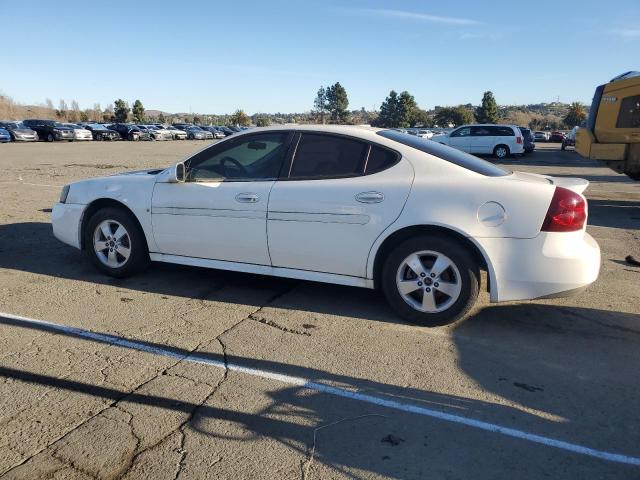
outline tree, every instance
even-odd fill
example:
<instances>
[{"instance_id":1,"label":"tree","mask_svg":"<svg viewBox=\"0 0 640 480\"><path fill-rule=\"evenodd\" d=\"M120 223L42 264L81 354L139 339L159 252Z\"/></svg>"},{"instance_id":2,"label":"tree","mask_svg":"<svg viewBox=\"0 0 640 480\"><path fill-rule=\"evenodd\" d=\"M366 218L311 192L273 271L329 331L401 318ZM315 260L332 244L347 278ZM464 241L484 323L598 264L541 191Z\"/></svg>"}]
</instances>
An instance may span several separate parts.
<instances>
[{"instance_id":1,"label":"tree","mask_svg":"<svg viewBox=\"0 0 640 480\"><path fill-rule=\"evenodd\" d=\"M265 116L260 116L262 117L258 117L256 121L256 125L259 127L266 127L270 125L269 118Z\"/></svg>"},{"instance_id":2,"label":"tree","mask_svg":"<svg viewBox=\"0 0 640 480\"><path fill-rule=\"evenodd\" d=\"M164 124L166 123L166 119L163 113L161 111L158 117L158 123Z\"/></svg>"},{"instance_id":3,"label":"tree","mask_svg":"<svg viewBox=\"0 0 640 480\"><path fill-rule=\"evenodd\" d=\"M564 118L564 122L568 127L581 126L587 117L586 113L585 108L580 102L572 102L569 107L569 110Z\"/></svg>"},{"instance_id":4,"label":"tree","mask_svg":"<svg viewBox=\"0 0 640 480\"><path fill-rule=\"evenodd\" d=\"M475 122L473 112L468 107L461 105L456 107L444 107L437 110L435 117L436 124L441 127L447 127L451 125L456 126Z\"/></svg>"},{"instance_id":5,"label":"tree","mask_svg":"<svg viewBox=\"0 0 640 480\"><path fill-rule=\"evenodd\" d=\"M107 122L112 122L116 121L116 118L114 114L114 109L113 105L108 105L110 106L107 106L102 114L102 121Z\"/></svg>"},{"instance_id":6,"label":"tree","mask_svg":"<svg viewBox=\"0 0 640 480\"><path fill-rule=\"evenodd\" d=\"M80 112L80 121L83 122L88 122L89 120L89 113L91 113L87 110Z\"/></svg>"},{"instance_id":7,"label":"tree","mask_svg":"<svg viewBox=\"0 0 640 480\"><path fill-rule=\"evenodd\" d=\"M330 114L331 123L346 123L348 119L348 98L347 93L343 86L338 81L335 84L327 88L326 91L327 109Z\"/></svg>"},{"instance_id":8,"label":"tree","mask_svg":"<svg viewBox=\"0 0 640 480\"><path fill-rule=\"evenodd\" d=\"M325 122L325 116L327 112L328 105L327 98L327 91L322 85L317 93L316 97L314 100L314 112L320 117L320 121L323 125Z\"/></svg>"},{"instance_id":9,"label":"tree","mask_svg":"<svg viewBox=\"0 0 640 480\"><path fill-rule=\"evenodd\" d=\"M51 110L54 110L54 106L52 100L49 98L48 97L45 101L46 107Z\"/></svg>"},{"instance_id":10,"label":"tree","mask_svg":"<svg viewBox=\"0 0 640 480\"><path fill-rule=\"evenodd\" d=\"M194 115L193 119L193 123L197 125L201 124L202 122L202 120L200 116L196 115Z\"/></svg>"},{"instance_id":11,"label":"tree","mask_svg":"<svg viewBox=\"0 0 640 480\"><path fill-rule=\"evenodd\" d=\"M76 100L72 100L70 109L67 113L67 118L70 122L74 123L80 121L81 114L78 102Z\"/></svg>"},{"instance_id":12,"label":"tree","mask_svg":"<svg viewBox=\"0 0 640 480\"><path fill-rule=\"evenodd\" d=\"M391 90L389 94L382 103L380 109L380 113L375 122L375 126L390 128L396 128L400 127L400 101L397 93L395 90Z\"/></svg>"},{"instance_id":13,"label":"tree","mask_svg":"<svg viewBox=\"0 0 640 480\"><path fill-rule=\"evenodd\" d=\"M492 92L490 91L486 91L483 96L481 106L477 107L475 115L478 122L481 123L485 123L494 124L498 122L499 118L498 106Z\"/></svg>"},{"instance_id":14,"label":"tree","mask_svg":"<svg viewBox=\"0 0 640 480\"><path fill-rule=\"evenodd\" d=\"M118 123L122 123L127 122L130 110L128 103L121 99L117 99L114 103L114 111L115 121Z\"/></svg>"},{"instance_id":15,"label":"tree","mask_svg":"<svg viewBox=\"0 0 640 480\"><path fill-rule=\"evenodd\" d=\"M433 127L433 123L432 119L426 111L422 109L418 108L414 111L411 120L411 126Z\"/></svg>"},{"instance_id":16,"label":"tree","mask_svg":"<svg viewBox=\"0 0 640 480\"><path fill-rule=\"evenodd\" d=\"M249 126L250 124L250 119L243 110L239 109L238 108L231 116L229 120L230 120L231 124L235 125L244 126Z\"/></svg>"},{"instance_id":17,"label":"tree","mask_svg":"<svg viewBox=\"0 0 640 480\"><path fill-rule=\"evenodd\" d=\"M418 109L418 107L414 97L406 91L402 91L398 97L399 107L399 112L400 127L405 128L410 126L414 127L416 123L415 119L415 115Z\"/></svg>"},{"instance_id":18,"label":"tree","mask_svg":"<svg viewBox=\"0 0 640 480\"><path fill-rule=\"evenodd\" d=\"M132 108L132 113L134 121L138 123L144 123L145 119L145 110L143 105L141 101L139 100L135 100L135 101Z\"/></svg>"}]
</instances>

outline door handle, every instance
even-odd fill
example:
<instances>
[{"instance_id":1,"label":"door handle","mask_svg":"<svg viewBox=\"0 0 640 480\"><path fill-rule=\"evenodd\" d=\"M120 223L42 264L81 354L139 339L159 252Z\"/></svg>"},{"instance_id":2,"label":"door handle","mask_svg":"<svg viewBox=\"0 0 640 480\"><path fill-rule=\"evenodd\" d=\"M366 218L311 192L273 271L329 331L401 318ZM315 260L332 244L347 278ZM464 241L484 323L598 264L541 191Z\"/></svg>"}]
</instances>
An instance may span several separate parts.
<instances>
[{"instance_id":1,"label":"door handle","mask_svg":"<svg viewBox=\"0 0 640 480\"><path fill-rule=\"evenodd\" d=\"M367 192L363 192L359 193L355 196L356 201L363 203L379 203L383 201L385 197L383 193L372 191Z\"/></svg>"},{"instance_id":2,"label":"door handle","mask_svg":"<svg viewBox=\"0 0 640 480\"><path fill-rule=\"evenodd\" d=\"M259 201L259 197L257 194L253 193L240 193L235 196L235 200L238 202L243 203L256 203Z\"/></svg>"}]
</instances>

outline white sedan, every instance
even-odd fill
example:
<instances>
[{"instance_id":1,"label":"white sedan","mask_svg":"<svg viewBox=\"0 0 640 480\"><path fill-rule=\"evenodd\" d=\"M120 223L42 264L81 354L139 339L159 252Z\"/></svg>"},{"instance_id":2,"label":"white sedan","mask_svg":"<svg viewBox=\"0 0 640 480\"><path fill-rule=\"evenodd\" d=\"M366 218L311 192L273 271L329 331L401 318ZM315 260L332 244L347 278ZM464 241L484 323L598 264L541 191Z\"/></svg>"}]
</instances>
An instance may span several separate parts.
<instances>
[{"instance_id":1,"label":"white sedan","mask_svg":"<svg viewBox=\"0 0 640 480\"><path fill-rule=\"evenodd\" d=\"M65 186L51 216L56 238L88 253L96 267L110 276L124 277L143 270L150 260L380 289L394 309L406 319L429 326L462 318L476 301L480 286L480 270L487 271L490 299L495 302L554 296L583 288L597 279L600 263L599 246L587 232L586 180L553 177L508 171L476 157L432 141L391 130L341 126L270 127L241 133L206 147L167 169L136 172L81 181Z\"/></svg>"}]
</instances>

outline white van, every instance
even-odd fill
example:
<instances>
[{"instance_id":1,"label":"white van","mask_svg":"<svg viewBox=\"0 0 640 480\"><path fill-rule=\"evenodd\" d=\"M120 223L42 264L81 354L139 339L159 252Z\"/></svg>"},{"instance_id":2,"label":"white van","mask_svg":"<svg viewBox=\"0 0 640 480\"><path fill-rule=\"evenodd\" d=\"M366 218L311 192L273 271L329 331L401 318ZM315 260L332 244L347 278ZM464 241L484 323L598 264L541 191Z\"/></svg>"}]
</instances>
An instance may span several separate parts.
<instances>
[{"instance_id":1,"label":"white van","mask_svg":"<svg viewBox=\"0 0 640 480\"><path fill-rule=\"evenodd\" d=\"M431 140L474 154L492 154L499 159L503 159L514 154L519 155L524 153L524 145L522 133L518 127L514 125L476 124L474 125L464 125L459 127L444 135L434 135Z\"/></svg>"}]
</instances>

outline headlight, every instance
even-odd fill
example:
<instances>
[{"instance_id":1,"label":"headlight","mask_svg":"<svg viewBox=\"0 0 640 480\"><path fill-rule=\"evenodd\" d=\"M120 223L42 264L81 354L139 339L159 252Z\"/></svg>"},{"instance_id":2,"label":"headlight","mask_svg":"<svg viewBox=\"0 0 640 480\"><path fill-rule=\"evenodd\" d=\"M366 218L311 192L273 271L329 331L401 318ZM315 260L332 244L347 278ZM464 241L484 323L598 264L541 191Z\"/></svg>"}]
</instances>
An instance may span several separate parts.
<instances>
[{"instance_id":1,"label":"headlight","mask_svg":"<svg viewBox=\"0 0 640 480\"><path fill-rule=\"evenodd\" d=\"M65 185L62 189L60 196L60 200L59 198L60 203L66 203L66 202L70 188L70 185Z\"/></svg>"}]
</instances>

